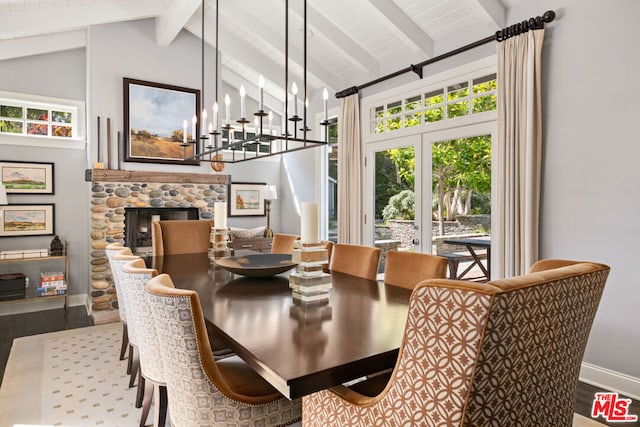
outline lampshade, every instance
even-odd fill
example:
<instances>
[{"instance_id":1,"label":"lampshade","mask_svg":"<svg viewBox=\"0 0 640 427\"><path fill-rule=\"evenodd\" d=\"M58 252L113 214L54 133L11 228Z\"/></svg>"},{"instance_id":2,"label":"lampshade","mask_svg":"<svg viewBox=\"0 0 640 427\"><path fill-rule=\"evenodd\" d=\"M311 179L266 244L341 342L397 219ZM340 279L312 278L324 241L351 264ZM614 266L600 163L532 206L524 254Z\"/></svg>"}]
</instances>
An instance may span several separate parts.
<instances>
[{"instance_id":1,"label":"lampshade","mask_svg":"<svg viewBox=\"0 0 640 427\"><path fill-rule=\"evenodd\" d=\"M8 201L6 189L4 185L0 183L0 205L8 205Z\"/></svg>"},{"instance_id":2,"label":"lampshade","mask_svg":"<svg viewBox=\"0 0 640 427\"><path fill-rule=\"evenodd\" d=\"M264 198L268 200L277 200L277 189L276 185L267 185L265 190L265 194Z\"/></svg>"}]
</instances>

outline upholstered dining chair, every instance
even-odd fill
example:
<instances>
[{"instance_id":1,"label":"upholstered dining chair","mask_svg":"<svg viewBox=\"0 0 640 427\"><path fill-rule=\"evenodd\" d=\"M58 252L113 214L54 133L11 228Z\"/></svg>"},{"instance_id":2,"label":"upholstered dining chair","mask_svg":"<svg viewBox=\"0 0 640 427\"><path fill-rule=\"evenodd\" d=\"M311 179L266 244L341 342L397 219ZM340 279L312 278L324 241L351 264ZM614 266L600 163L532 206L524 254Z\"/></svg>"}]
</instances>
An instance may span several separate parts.
<instances>
[{"instance_id":1,"label":"upholstered dining chair","mask_svg":"<svg viewBox=\"0 0 640 427\"><path fill-rule=\"evenodd\" d=\"M127 306L126 301L127 295L123 289L122 278L122 272L125 265L139 258L138 256L134 256L129 247L123 247L120 251L113 255L111 262L113 279L118 297L118 304L119 310L123 308L126 314ZM127 368L127 372L130 376L129 387L133 387L138 374L139 364L138 341L135 329L131 328L129 324L129 315L127 312L127 331L129 343ZM136 403L137 407L141 407L142 402L139 398ZM138 392L141 392L139 384L138 385Z\"/></svg>"},{"instance_id":2,"label":"upholstered dining chair","mask_svg":"<svg viewBox=\"0 0 640 427\"><path fill-rule=\"evenodd\" d=\"M419 282L429 279L445 279L446 275L448 262L446 258L434 255L412 252L392 250L387 253L384 276L384 283L412 290Z\"/></svg>"},{"instance_id":3,"label":"upholstered dining chair","mask_svg":"<svg viewBox=\"0 0 640 427\"><path fill-rule=\"evenodd\" d=\"M118 304L118 313L123 326L121 350L119 359L124 360L129 343L128 338L127 326L126 309L119 301ZM118 285L116 284L115 273L112 263L113 256L125 248L119 241L106 246L105 251L111 272L113 282L116 287L116 292L118 292Z\"/></svg>"},{"instance_id":4,"label":"upholstered dining chair","mask_svg":"<svg viewBox=\"0 0 640 427\"><path fill-rule=\"evenodd\" d=\"M331 259L331 272L343 273L371 280L376 280L377 273L381 250L378 248L366 246L347 244L339 244L334 244Z\"/></svg>"},{"instance_id":5,"label":"upholstered dining chair","mask_svg":"<svg viewBox=\"0 0 640 427\"><path fill-rule=\"evenodd\" d=\"M294 246L294 242L300 238L298 235L284 234L280 233L276 233L273 237L271 251L271 253L276 254L292 254Z\"/></svg>"},{"instance_id":6,"label":"upholstered dining chair","mask_svg":"<svg viewBox=\"0 0 640 427\"><path fill-rule=\"evenodd\" d=\"M288 425L300 419L301 413L300 400L288 401L239 358L235 356L216 361L210 347L198 294L192 290L175 289L171 278L166 274L160 274L146 284L146 297L152 312L160 343L160 350L164 365L172 369L165 369L171 420L175 427L194 427L223 424L227 426L254 425Z\"/></svg>"},{"instance_id":7,"label":"upholstered dining chair","mask_svg":"<svg viewBox=\"0 0 640 427\"><path fill-rule=\"evenodd\" d=\"M197 253L208 252L210 244L210 232L213 222L209 220L172 220L162 221L152 221L152 251L154 256L170 255L190 253Z\"/></svg>"},{"instance_id":8,"label":"upholstered dining chair","mask_svg":"<svg viewBox=\"0 0 640 427\"><path fill-rule=\"evenodd\" d=\"M588 336L610 268L598 263L557 260L547 260L536 263L526 275L484 283L439 279L426 280L417 285L411 295L405 332L395 367L385 382L377 378L357 384L352 388L340 386L303 397L303 427L332 425L336 420L347 420L350 426L393 425L445 425L468 426L514 425L531 426L571 426L579 371Z\"/></svg>"},{"instance_id":9,"label":"upholstered dining chair","mask_svg":"<svg viewBox=\"0 0 640 427\"><path fill-rule=\"evenodd\" d=\"M160 347L151 311L146 301L145 290L146 283L157 274L155 269L147 269L144 262L140 257L123 265L120 278L131 326L135 332L138 342L138 349L140 364L138 379L138 391L143 395L138 397L138 401L142 396L142 412L140 422L140 427L145 427L152 401L155 400L154 426L161 427L165 425L167 409L167 395L164 368L160 351Z\"/></svg>"}]
</instances>

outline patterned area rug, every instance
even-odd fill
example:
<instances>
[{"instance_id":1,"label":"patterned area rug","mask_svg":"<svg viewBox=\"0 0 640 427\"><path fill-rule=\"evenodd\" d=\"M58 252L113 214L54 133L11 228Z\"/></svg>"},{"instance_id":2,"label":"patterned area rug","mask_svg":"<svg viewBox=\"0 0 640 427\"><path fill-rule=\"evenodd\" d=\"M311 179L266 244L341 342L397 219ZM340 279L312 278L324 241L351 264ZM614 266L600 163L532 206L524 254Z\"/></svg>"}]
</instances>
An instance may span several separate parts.
<instances>
[{"instance_id":1,"label":"patterned area rug","mask_svg":"<svg viewBox=\"0 0 640 427\"><path fill-rule=\"evenodd\" d=\"M87 427L91 426L122 427L136 426L139 422L140 410L134 407L135 388L128 389L128 377L126 373L126 361L118 361L122 329L120 322L20 338L14 340L0 392L0 423L2 427L39 426ZM603 425L593 420L576 415L572 427L597 427Z\"/></svg>"},{"instance_id":2,"label":"patterned area rug","mask_svg":"<svg viewBox=\"0 0 640 427\"><path fill-rule=\"evenodd\" d=\"M135 426L139 421L140 410L134 407L135 388L128 389L128 377L126 373L126 361L119 361L122 327L120 322L14 339L0 394L0 418L3 426L12 426L16 424L56 426Z\"/></svg>"}]
</instances>

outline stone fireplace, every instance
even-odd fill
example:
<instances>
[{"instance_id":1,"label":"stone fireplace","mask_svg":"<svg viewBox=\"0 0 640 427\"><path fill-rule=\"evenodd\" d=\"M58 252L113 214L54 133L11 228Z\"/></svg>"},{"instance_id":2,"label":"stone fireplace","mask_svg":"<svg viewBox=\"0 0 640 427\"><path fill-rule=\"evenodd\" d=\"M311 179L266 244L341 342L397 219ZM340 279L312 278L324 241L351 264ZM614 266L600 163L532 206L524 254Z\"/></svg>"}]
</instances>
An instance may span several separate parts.
<instances>
[{"instance_id":1,"label":"stone fireplace","mask_svg":"<svg viewBox=\"0 0 640 427\"><path fill-rule=\"evenodd\" d=\"M111 243L120 242L124 244L127 235L144 238L147 232L150 240L150 226L137 224L128 228L125 219L125 213L133 207L154 215L159 215L164 219L187 219L212 219L214 202L226 201L229 175L220 175L109 170L95 169L92 172L92 183L90 205L90 270L92 311L118 310L117 296L105 251L106 246Z\"/></svg>"},{"instance_id":2,"label":"stone fireplace","mask_svg":"<svg viewBox=\"0 0 640 427\"><path fill-rule=\"evenodd\" d=\"M198 220L200 217L199 209L194 207L188 208L169 207L157 208L125 207L125 222L124 245L130 248L134 254L146 254L152 252L152 240L151 223L154 219L161 220Z\"/></svg>"}]
</instances>

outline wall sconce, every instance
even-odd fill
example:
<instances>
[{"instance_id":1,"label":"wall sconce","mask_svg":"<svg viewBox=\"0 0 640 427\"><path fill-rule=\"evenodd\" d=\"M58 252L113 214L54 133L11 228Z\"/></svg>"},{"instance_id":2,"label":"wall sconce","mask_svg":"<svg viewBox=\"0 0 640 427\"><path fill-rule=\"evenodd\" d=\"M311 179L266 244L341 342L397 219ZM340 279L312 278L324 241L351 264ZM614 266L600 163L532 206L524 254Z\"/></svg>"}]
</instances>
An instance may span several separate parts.
<instances>
[{"instance_id":1,"label":"wall sconce","mask_svg":"<svg viewBox=\"0 0 640 427\"><path fill-rule=\"evenodd\" d=\"M265 205L267 217L267 226L264 232L264 237L273 237L273 232L270 227L270 222L271 200L277 200L277 189L276 185L267 185L265 191Z\"/></svg>"}]
</instances>

